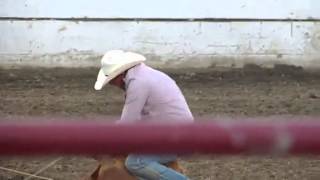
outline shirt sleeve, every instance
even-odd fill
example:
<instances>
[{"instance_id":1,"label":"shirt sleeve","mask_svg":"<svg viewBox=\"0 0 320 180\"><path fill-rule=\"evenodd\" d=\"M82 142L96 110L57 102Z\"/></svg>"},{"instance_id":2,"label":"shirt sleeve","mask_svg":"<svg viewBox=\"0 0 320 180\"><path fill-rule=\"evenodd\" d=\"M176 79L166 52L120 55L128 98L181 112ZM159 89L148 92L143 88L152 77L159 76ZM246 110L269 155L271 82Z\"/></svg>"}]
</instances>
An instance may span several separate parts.
<instances>
[{"instance_id":1,"label":"shirt sleeve","mask_svg":"<svg viewBox=\"0 0 320 180\"><path fill-rule=\"evenodd\" d=\"M142 111L146 103L147 99L149 95L149 89L146 83L140 80L134 79L135 80L130 80L130 81L127 86L125 102L122 112L121 119L117 122L120 123L126 123L135 122L141 120L141 117Z\"/></svg>"}]
</instances>

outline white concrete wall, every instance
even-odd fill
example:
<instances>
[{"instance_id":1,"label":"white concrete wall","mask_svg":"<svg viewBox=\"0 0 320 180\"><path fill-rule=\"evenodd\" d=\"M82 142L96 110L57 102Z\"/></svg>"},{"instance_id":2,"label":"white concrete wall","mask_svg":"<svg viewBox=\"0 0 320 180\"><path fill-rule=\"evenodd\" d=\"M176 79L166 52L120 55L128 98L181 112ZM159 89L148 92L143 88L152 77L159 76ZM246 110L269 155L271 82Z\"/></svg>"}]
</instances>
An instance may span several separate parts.
<instances>
[{"instance_id":1,"label":"white concrete wall","mask_svg":"<svg viewBox=\"0 0 320 180\"><path fill-rule=\"evenodd\" d=\"M320 18L320 14L319 10L320 4L319 0L223 0L163 0L159 1L145 0L58 0L0 0L0 6L3 7L0 16L5 17L95 17L99 18L103 17L108 18L114 17L143 18L257 18L263 18L261 19L274 18L280 19L289 18L301 19L312 18Z\"/></svg>"},{"instance_id":2,"label":"white concrete wall","mask_svg":"<svg viewBox=\"0 0 320 180\"><path fill-rule=\"evenodd\" d=\"M147 55L151 63L161 66L192 66L205 67L214 65L221 66L241 66L246 63L255 63L271 67L274 63L284 63L308 67L320 67L320 1L314 0L270 0L266 1L256 0L178 0L174 1L168 0L157 1L141 0L132 1L122 0L80 0L76 1L48 0L0 0L0 66L24 65L39 66L97 66L99 57L106 51L112 49L123 49L137 51Z\"/></svg>"}]
</instances>

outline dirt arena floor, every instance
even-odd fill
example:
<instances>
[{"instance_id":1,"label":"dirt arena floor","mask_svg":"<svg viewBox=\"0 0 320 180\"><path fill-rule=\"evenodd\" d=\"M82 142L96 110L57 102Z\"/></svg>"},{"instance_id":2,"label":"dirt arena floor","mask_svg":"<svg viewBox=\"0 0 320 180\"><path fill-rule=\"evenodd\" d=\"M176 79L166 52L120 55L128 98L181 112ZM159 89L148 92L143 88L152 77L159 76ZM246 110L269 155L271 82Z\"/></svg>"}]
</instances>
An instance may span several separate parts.
<instances>
[{"instance_id":1,"label":"dirt arena floor","mask_svg":"<svg viewBox=\"0 0 320 180\"><path fill-rule=\"evenodd\" d=\"M307 116L320 117L320 73L315 72L311 73L305 72L300 68L279 65L272 69L263 69L253 65L249 65L241 69L228 70L219 68L203 69L193 69L165 70L175 79L185 95L193 113L197 117L233 118L244 117L276 117L289 118L295 116ZM108 119L107 116L116 116L120 114L124 97L118 89L111 87L107 90L96 92L93 87L98 69L22 69L10 70L0 69L0 117L5 118L26 117L67 117L71 118L80 117L89 119L98 117ZM319 156L287 157L274 157L268 156L258 157L236 156L214 156L196 156L182 157L181 161L186 170L187 175L194 180L238 180L255 179L294 180L320 180L320 160ZM0 179L22 179L27 177L3 170L3 167L25 172L32 173L58 180L78 180L88 174L96 165L95 161L87 157L58 157L47 156L43 157L0 157Z\"/></svg>"}]
</instances>

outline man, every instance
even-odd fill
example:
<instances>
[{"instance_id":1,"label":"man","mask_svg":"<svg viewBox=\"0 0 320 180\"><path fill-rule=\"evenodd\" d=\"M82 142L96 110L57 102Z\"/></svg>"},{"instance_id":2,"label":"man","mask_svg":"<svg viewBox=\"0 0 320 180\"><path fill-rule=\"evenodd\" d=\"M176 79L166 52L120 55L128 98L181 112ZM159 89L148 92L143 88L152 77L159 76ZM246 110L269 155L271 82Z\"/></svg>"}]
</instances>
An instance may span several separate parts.
<instances>
[{"instance_id":1,"label":"man","mask_svg":"<svg viewBox=\"0 0 320 180\"><path fill-rule=\"evenodd\" d=\"M143 63L146 59L145 57L139 54L131 52L125 52L121 50L113 50L106 53L101 60L101 67L95 85L95 90L100 90L108 83L120 88L125 91L126 96L121 118L117 123L152 122L164 123L175 122L186 123L193 122L193 118L185 99L175 81L165 74L148 66ZM130 154L126 159L125 166L130 172L141 179L148 180L184 180L188 178L182 174L164 165L177 160L177 155L150 155Z\"/></svg>"}]
</instances>

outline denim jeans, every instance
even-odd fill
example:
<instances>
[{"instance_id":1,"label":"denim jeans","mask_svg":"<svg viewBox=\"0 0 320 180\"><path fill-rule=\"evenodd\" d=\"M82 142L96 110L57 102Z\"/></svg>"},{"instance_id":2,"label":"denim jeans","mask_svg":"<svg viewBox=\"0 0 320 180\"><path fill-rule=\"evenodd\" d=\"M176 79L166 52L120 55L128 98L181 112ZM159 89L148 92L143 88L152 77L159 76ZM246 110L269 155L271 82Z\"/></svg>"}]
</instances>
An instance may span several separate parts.
<instances>
[{"instance_id":1,"label":"denim jeans","mask_svg":"<svg viewBox=\"0 0 320 180\"><path fill-rule=\"evenodd\" d=\"M177 156L173 155L142 155L132 154L127 157L125 164L126 167L131 173L139 178L139 180L188 180L188 178L182 174L172 169L165 166L164 164L177 160Z\"/></svg>"}]
</instances>

